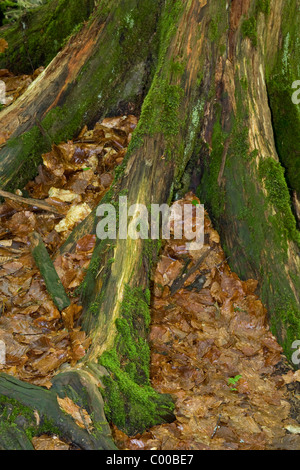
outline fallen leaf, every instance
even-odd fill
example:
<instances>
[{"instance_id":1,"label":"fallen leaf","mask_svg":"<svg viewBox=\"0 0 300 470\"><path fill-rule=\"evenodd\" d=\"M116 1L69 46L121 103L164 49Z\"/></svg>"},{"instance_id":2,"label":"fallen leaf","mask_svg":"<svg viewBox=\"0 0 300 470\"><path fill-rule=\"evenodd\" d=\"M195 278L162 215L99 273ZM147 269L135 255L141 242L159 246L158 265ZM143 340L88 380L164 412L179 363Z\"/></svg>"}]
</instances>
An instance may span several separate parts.
<instances>
[{"instance_id":1,"label":"fallen leaf","mask_svg":"<svg viewBox=\"0 0 300 470\"><path fill-rule=\"evenodd\" d=\"M61 398L57 395L57 400L60 407L63 411L71 416L75 421L78 426L82 428L86 428L90 430L92 429L92 421L89 415L85 409L81 408L72 401L69 397Z\"/></svg>"},{"instance_id":2,"label":"fallen leaf","mask_svg":"<svg viewBox=\"0 0 300 470\"><path fill-rule=\"evenodd\" d=\"M2 38L0 38L0 53L4 53L7 48L8 48L8 44L6 40Z\"/></svg>"}]
</instances>

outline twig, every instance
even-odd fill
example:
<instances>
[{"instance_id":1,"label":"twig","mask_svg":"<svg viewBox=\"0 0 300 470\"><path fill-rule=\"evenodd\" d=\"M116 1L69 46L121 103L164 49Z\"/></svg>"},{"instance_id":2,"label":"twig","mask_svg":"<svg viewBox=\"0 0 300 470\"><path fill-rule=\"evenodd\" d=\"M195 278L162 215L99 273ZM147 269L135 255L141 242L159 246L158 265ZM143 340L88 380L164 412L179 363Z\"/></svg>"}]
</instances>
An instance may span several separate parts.
<instances>
[{"instance_id":1,"label":"twig","mask_svg":"<svg viewBox=\"0 0 300 470\"><path fill-rule=\"evenodd\" d=\"M183 286L186 281L194 272L198 270L198 269L212 250L213 248L211 247L200 257L195 266L194 266L189 270L188 270L186 274L182 274L179 278L180 279L175 280L170 289L171 291L171 295L173 295Z\"/></svg>"},{"instance_id":2,"label":"twig","mask_svg":"<svg viewBox=\"0 0 300 470\"><path fill-rule=\"evenodd\" d=\"M25 198L6 191L0 190L0 196L14 201L23 204L36 207L48 212L50 212L58 215L63 216L65 215L63 211L60 209L55 208L54 206L44 201L30 198Z\"/></svg>"},{"instance_id":3,"label":"twig","mask_svg":"<svg viewBox=\"0 0 300 470\"><path fill-rule=\"evenodd\" d=\"M220 427L221 417L221 415L219 415L217 422L217 423L211 436L211 439L213 439L217 432Z\"/></svg>"}]
</instances>

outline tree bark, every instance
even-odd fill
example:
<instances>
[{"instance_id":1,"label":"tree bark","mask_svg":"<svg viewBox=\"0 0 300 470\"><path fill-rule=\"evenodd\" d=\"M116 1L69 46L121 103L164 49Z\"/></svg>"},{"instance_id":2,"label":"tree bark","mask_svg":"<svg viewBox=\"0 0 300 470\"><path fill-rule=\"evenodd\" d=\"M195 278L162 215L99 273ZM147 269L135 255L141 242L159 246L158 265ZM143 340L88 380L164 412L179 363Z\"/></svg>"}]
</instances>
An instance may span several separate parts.
<instances>
[{"instance_id":1,"label":"tree bark","mask_svg":"<svg viewBox=\"0 0 300 470\"><path fill-rule=\"evenodd\" d=\"M275 84L279 66L295 48L297 29L286 38L291 19L296 16L297 0L231 0L202 0L178 1L119 0L114 2L100 2L92 21L58 54L35 84L11 107L0 114L3 129L11 136L0 152L0 185L6 189L22 185L34 172L40 155L49 144L74 137L83 124L91 124L107 115L141 110L140 120L123 163L105 200L118 207L118 196L127 194L128 204L165 203L179 196L192 186L198 193L220 232L232 266L242 278L256 277L260 280L262 298L269 310L271 324L289 357L292 341L300 337L299 312L299 237L288 188L280 161L288 165L275 139L282 139L283 132L276 123L281 118L276 113L278 96ZM70 371L66 383L83 372L88 383L98 384L104 397L106 418L131 435L162 421L172 419L172 404L169 397L157 394L150 386L148 333L150 321L150 273L159 245L151 240L98 240L82 289L83 318L82 326L92 339L92 346L77 371ZM59 252L71 251L82 234L95 233L97 221L94 211L72 234ZM0 390L2 394L32 408L24 393L15 394L15 388L28 387L0 376ZM104 440L102 432L95 442L85 441L81 447L109 448L111 441ZM297 73L296 58L288 68L284 92L287 98L289 79ZM66 376L60 373L54 380L51 398ZM41 409L46 415L43 402L48 392L39 389ZM292 104L284 110L291 119L295 112ZM33 165L28 174L20 176L29 163Z\"/></svg>"},{"instance_id":2,"label":"tree bark","mask_svg":"<svg viewBox=\"0 0 300 470\"><path fill-rule=\"evenodd\" d=\"M25 11L21 18L15 23L6 25L0 28L0 37L5 39L8 43L8 48L4 54L0 54L0 68L7 68L11 71L17 74L26 73L32 74L34 70L41 66L47 66L56 55L67 40L67 38L81 28L84 22L89 19L94 7L94 0L78 0L74 3L67 0L53 0L29 11Z\"/></svg>"}]
</instances>

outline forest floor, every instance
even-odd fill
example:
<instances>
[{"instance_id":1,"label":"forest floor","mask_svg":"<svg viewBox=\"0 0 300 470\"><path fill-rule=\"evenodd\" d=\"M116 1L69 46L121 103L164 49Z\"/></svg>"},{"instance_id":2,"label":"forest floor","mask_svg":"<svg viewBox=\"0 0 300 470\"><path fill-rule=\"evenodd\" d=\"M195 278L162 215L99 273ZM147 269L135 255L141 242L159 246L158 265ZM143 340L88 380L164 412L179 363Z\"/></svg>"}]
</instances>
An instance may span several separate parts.
<instances>
[{"instance_id":1,"label":"forest floor","mask_svg":"<svg viewBox=\"0 0 300 470\"><path fill-rule=\"evenodd\" d=\"M267 311L255 294L258 284L255 280L242 281L230 269L220 244L220 238L206 212L205 217L205 244L201 250L188 252L184 241L172 240L166 243L153 277L152 320L150 339L151 343L151 378L153 387L161 393L171 393L176 403L176 422L155 427L142 435L129 438L118 430L114 429L114 436L118 446L123 449L198 450L206 449L251 450L280 449L300 449L300 371L293 371L282 354L282 349L268 328ZM175 204L200 202L191 192Z\"/></svg>"},{"instance_id":2,"label":"forest floor","mask_svg":"<svg viewBox=\"0 0 300 470\"><path fill-rule=\"evenodd\" d=\"M129 437L112 425L115 442L120 449L156 449L160 450L183 449L300 449L300 370L295 371L288 364L276 339L269 330L266 310L256 295L258 284L255 280L242 281L231 271L221 246L219 236L206 212L205 217L205 244L200 251L187 251L186 241L170 240L164 244L153 277L152 293L151 358L151 384L158 392L172 394L176 407L176 422L154 427L141 435ZM84 128L75 140L53 146L51 152L45 154L36 179L28 183L24 191L9 195L0 208L0 370L31 383L49 388L54 374L68 364L73 365L83 358L90 344L79 323L81 308L78 290L89 264L96 241L95 235L88 234L78 241L74 254L59 255L58 251L74 227L97 206L112 183L115 168L122 163L137 120L133 115L106 119L91 130ZM54 262L56 270L71 301L70 307L60 312L53 302L31 254L30 233L38 232ZM29 85L34 77L14 77L6 71L0 71L0 76L10 86L11 102ZM72 443L65 443L57 436L42 436L34 439L35 449L69 449ZM199 204L197 197L190 193L174 204ZM75 417L78 406L71 402L68 412ZM38 201L49 204L45 211Z\"/></svg>"}]
</instances>

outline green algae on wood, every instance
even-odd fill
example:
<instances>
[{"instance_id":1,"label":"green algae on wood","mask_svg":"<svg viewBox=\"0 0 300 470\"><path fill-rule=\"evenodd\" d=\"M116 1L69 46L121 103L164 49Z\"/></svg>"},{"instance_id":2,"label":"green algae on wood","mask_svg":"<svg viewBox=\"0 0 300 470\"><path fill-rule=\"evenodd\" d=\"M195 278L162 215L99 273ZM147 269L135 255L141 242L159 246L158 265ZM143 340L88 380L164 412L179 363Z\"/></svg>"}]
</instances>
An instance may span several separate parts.
<instances>
[{"instance_id":1,"label":"green algae on wood","mask_svg":"<svg viewBox=\"0 0 300 470\"><path fill-rule=\"evenodd\" d=\"M174 407L173 401L169 395L162 395L151 388L149 375L150 357L150 351L148 343L148 337L150 321L149 302L149 295L138 288L132 288L126 286L120 311L120 315L116 321L117 335L114 348L103 353L100 359L100 364L108 370L109 376L102 378L105 386L103 393L106 405L105 409L107 417L121 429L129 434L133 435L157 424L174 420Z\"/></svg>"},{"instance_id":2,"label":"green algae on wood","mask_svg":"<svg viewBox=\"0 0 300 470\"><path fill-rule=\"evenodd\" d=\"M33 232L30 236L31 246L31 251L36 264L39 269L42 276L45 282L46 288L52 299L54 303L60 311L64 310L66 308L70 305L70 301L61 282L46 248L43 242L41 236L37 232Z\"/></svg>"},{"instance_id":3,"label":"green algae on wood","mask_svg":"<svg viewBox=\"0 0 300 470\"><path fill-rule=\"evenodd\" d=\"M9 46L5 54L0 54L0 68L7 68L14 72L32 73L32 67L35 69L39 67L48 65L56 55L64 44L65 40L74 30L78 25L87 20L93 11L94 7L94 0L78 0L71 2L67 0L52 0L52 1L38 7L27 12L15 23L2 27L0 36L7 40Z\"/></svg>"}]
</instances>

